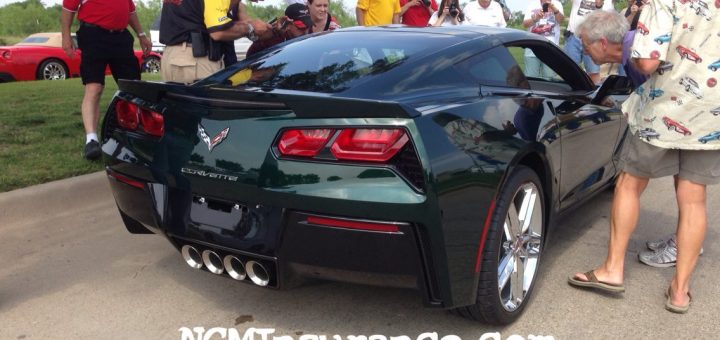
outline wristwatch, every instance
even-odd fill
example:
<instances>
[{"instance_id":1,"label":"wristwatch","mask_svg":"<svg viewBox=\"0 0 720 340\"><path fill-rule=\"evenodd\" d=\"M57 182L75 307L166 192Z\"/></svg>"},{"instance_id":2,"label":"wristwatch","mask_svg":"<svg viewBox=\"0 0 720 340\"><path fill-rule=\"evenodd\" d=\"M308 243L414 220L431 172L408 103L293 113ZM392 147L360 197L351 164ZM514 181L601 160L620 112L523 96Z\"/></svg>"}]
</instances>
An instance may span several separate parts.
<instances>
[{"instance_id":1,"label":"wristwatch","mask_svg":"<svg viewBox=\"0 0 720 340\"><path fill-rule=\"evenodd\" d=\"M247 26L248 29L247 36L248 39L254 42L258 40L259 37L256 34L253 26L251 25L253 24L248 23Z\"/></svg>"},{"instance_id":2,"label":"wristwatch","mask_svg":"<svg viewBox=\"0 0 720 340\"><path fill-rule=\"evenodd\" d=\"M139 37L143 37L147 35L143 32L141 32L137 33L138 38Z\"/></svg>"}]
</instances>

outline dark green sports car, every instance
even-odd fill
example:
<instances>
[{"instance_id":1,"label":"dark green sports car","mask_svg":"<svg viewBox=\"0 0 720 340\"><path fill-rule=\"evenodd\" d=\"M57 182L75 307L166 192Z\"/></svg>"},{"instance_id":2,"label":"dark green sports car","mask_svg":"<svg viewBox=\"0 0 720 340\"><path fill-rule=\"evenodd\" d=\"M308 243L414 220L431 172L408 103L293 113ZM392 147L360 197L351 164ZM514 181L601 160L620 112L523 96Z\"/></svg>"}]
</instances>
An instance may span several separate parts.
<instances>
[{"instance_id":1,"label":"dark green sports car","mask_svg":"<svg viewBox=\"0 0 720 340\"><path fill-rule=\"evenodd\" d=\"M616 158L626 127L617 104L630 92L624 78L611 77L597 90L585 73L556 46L540 36L516 30L466 26L451 28L388 27L346 29L303 37L265 51L191 85L122 80L102 126L103 158L120 214L129 232L162 234L177 248L189 266L258 286L286 288L310 278L418 289L426 306L452 309L466 317L502 325L519 317L532 293L547 236L558 215L612 184L616 174ZM542 77L524 64L531 56L551 73Z\"/></svg>"}]
</instances>

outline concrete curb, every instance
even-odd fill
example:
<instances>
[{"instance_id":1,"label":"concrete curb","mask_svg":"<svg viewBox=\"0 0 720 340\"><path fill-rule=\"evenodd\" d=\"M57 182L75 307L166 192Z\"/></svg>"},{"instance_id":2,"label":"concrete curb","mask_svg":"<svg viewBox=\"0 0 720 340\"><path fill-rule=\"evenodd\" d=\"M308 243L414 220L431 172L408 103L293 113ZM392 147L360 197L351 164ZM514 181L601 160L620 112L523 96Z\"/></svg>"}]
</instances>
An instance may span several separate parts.
<instances>
[{"instance_id":1,"label":"concrete curb","mask_svg":"<svg viewBox=\"0 0 720 340\"><path fill-rule=\"evenodd\" d=\"M77 206L92 206L104 201L112 199L112 194L109 188L108 181L104 171L78 176L2 193L0 193L0 225L17 221L27 217L40 214L45 215L52 215L64 212Z\"/></svg>"}]
</instances>

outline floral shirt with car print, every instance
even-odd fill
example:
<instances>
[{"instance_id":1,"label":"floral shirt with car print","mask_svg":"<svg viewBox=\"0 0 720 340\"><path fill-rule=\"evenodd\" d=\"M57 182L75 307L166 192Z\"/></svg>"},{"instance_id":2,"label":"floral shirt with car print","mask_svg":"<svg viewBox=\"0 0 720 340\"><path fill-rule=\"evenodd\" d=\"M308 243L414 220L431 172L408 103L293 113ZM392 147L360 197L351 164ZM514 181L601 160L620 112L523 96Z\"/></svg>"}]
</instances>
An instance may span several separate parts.
<instances>
[{"instance_id":1,"label":"floral shirt with car print","mask_svg":"<svg viewBox=\"0 0 720 340\"><path fill-rule=\"evenodd\" d=\"M664 148L704 150L720 150L720 91L718 84L720 63L720 0L652 0L640 16L631 54L633 58L659 59L662 63L651 77L630 96L623 106L623 110L628 117L631 132L636 133L650 144Z\"/></svg>"}]
</instances>

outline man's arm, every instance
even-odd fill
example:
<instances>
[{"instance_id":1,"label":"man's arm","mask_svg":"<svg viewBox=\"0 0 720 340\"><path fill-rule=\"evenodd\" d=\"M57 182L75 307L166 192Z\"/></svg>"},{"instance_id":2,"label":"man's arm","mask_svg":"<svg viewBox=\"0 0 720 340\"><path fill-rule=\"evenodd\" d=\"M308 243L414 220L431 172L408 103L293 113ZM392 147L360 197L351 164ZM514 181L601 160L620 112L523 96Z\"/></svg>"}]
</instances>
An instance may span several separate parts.
<instances>
[{"instance_id":1,"label":"man's arm","mask_svg":"<svg viewBox=\"0 0 720 340\"><path fill-rule=\"evenodd\" d=\"M365 10L356 7L356 18L358 25L363 26L364 26L364 22Z\"/></svg>"},{"instance_id":2,"label":"man's arm","mask_svg":"<svg viewBox=\"0 0 720 340\"><path fill-rule=\"evenodd\" d=\"M129 20L129 24L136 33L139 39L141 47L143 52L143 56L147 56L150 51L152 47L152 44L142 29L142 28L136 13L134 12L130 14Z\"/></svg>"},{"instance_id":3,"label":"man's arm","mask_svg":"<svg viewBox=\"0 0 720 340\"><path fill-rule=\"evenodd\" d=\"M62 43L62 47L68 57L72 57L74 53L76 46L74 46L71 36L71 26L74 19L75 13L67 10L63 8L61 12L61 29Z\"/></svg>"},{"instance_id":4,"label":"man's arm","mask_svg":"<svg viewBox=\"0 0 720 340\"><path fill-rule=\"evenodd\" d=\"M395 24L400 24L400 17L399 13L394 13L393 16L392 23Z\"/></svg>"},{"instance_id":5,"label":"man's arm","mask_svg":"<svg viewBox=\"0 0 720 340\"><path fill-rule=\"evenodd\" d=\"M419 0L409 0L404 4L406 5L401 6L401 10L400 14L401 16L404 15L409 8L416 5L417 1L421 1Z\"/></svg>"},{"instance_id":6,"label":"man's arm","mask_svg":"<svg viewBox=\"0 0 720 340\"><path fill-rule=\"evenodd\" d=\"M656 71L660 64L660 60L656 59L638 58L632 58L632 63L635 69L639 72L645 75L651 75Z\"/></svg>"},{"instance_id":7,"label":"man's arm","mask_svg":"<svg viewBox=\"0 0 720 340\"><path fill-rule=\"evenodd\" d=\"M218 41L232 41L249 35L250 31L249 24L253 27L255 35L259 38L262 39L266 38L272 35L272 27L267 23L258 19L253 19L246 21L239 21L235 22L227 29L219 31L209 32L211 39Z\"/></svg>"}]
</instances>

